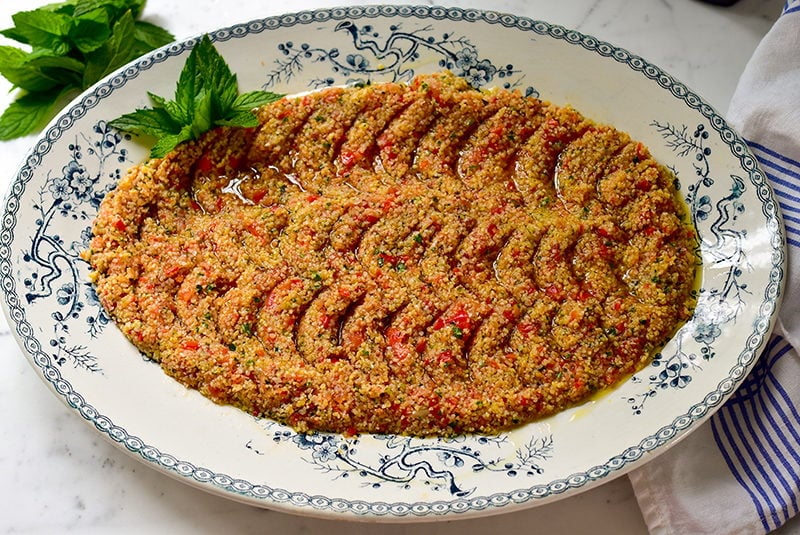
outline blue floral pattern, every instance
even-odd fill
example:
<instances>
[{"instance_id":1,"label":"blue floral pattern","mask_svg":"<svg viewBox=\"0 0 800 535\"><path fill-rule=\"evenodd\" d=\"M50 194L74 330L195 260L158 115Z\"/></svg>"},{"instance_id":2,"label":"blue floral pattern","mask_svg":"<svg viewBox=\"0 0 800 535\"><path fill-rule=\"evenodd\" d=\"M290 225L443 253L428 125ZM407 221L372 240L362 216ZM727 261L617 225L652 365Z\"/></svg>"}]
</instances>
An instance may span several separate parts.
<instances>
[{"instance_id":1,"label":"blue floral pattern","mask_svg":"<svg viewBox=\"0 0 800 535\"><path fill-rule=\"evenodd\" d=\"M498 79L506 90L522 86L522 77L512 64L497 66L488 59L480 57L477 47L467 38L449 33L435 34L430 27L405 32L399 24L389 25L386 35L371 24L360 25L350 20L344 20L335 27L335 31L348 33L352 43L350 52L342 52L338 47L318 47L305 42L297 46L291 41L279 43L277 48L281 55L275 62L275 67L268 72L263 88L268 89L280 83L288 82L302 71L305 62L329 64L333 76L312 78L308 83L313 89L332 85L344 76L348 85L366 84L376 81L408 82L415 76L415 70L412 64L420 58L420 49L439 58L438 67L451 70L457 75L464 78L475 88L482 88ZM538 91L530 85L521 90L527 96L539 96Z\"/></svg>"},{"instance_id":2,"label":"blue floral pattern","mask_svg":"<svg viewBox=\"0 0 800 535\"><path fill-rule=\"evenodd\" d=\"M466 487L459 481L469 474L486 471L504 473L508 478L541 476L545 471L543 465L554 453L554 441L551 433L532 437L521 447L516 447L506 433L495 436L462 436L429 440L395 435L377 435L347 438L337 434L326 433L300 434L278 423L264 420L260 422L276 443L291 443L299 449L301 458L323 473L332 474L333 479L357 477L364 484L376 489L390 484L401 490L410 490L414 484L423 484L432 491L462 497L470 496L475 489ZM260 455L264 455L250 441L244 446ZM360 446L363 441L369 441L369 446L362 451Z\"/></svg>"},{"instance_id":3,"label":"blue floral pattern","mask_svg":"<svg viewBox=\"0 0 800 535\"><path fill-rule=\"evenodd\" d=\"M745 303L744 294L749 294L746 283L739 282L744 272L750 267L743 245L747 235L746 230L736 228L737 217L746 210L740 199L745 190L744 180L736 175L730 175L730 193L712 204L711 196L703 192L715 184L709 161L712 151L705 143L710 133L699 123L690 135L687 125L678 126L654 121L650 124L659 132L669 148L680 157L692 157L696 178L689 182L685 198L693 225L704 232L699 233L699 246L710 258L710 265L722 266L726 273L722 287L705 287L700 289L690 334L700 348L699 354L684 352L682 338L676 338L677 348L673 355L656 354L650 366L658 371L649 376L649 388L637 396L627 399L635 415L642 414L646 401L655 396L658 391L670 388L684 388L692 382L692 372L702 371L702 361L715 358L714 343L722 333L724 324L735 322ZM633 381L643 381L638 376Z\"/></svg>"},{"instance_id":4,"label":"blue floral pattern","mask_svg":"<svg viewBox=\"0 0 800 535\"><path fill-rule=\"evenodd\" d=\"M81 272L80 252L88 247L91 236L90 222L96 213L102 199L121 176L120 164L128 162L126 149L121 146L123 137L109 127L103 120L94 125L95 140L84 137L68 144L69 156L59 175L53 176L49 174L38 194L38 201L33 207L39 214L30 247L23 253L22 261L31 268L22 281L26 289L25 299L30 304L54 296L58 308L50 314L54 323L52 336L49 341L54 362L60 365L70 362L75 366L93 372L101 371L97 357L91 354L84 345L69 343L72 324L83 318L86 331L93 337L100 334L110 319L100 304L92 285ZM87 222L76 241L67 244L58 231L67 220Z\"/></svg>"}]
</instances>

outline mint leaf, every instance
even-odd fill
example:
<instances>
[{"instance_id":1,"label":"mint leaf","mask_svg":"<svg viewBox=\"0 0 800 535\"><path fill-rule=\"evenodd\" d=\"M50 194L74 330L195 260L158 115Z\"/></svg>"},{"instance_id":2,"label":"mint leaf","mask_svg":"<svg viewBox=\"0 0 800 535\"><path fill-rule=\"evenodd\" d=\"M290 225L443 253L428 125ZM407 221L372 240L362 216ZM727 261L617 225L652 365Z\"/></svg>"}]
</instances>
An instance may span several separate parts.
<instances>
[{"instance_id":1,"label":"mint leaf","mask_svg":"<svg viewBox=\"0 0 800 535\"><path fill-rule=\"evenodd\" d=\"M154 108L164 110L175 123L179 125L192 123L192 114L181 106L176 101L171 101L150 92L147 93L153 103Z\"/></svg>"},{"instance_id":2,"label":"mint leaf","mask_svg":"<svg viewBox=\"0 0 800 535\"><path fill-rule=\"evenodd\" d=\"M180 124L191 124L194 112L194 104L191 112L183 107L175 101L171 101L165 100L163 106L164 108L175 121Z\"/></svg>"},{"instance_id":3,"label":"mint leaf","mask_svg":"<svg viewBox=\"0 0 800 535\"><path fill-rule=\"evenodd\" d=\"M75 10L75 5L81 1L79 0L68 0L62 3L50 4L43 6L39 9L50 11L56 13L63 14L72 17Z\"/></svg>"},{"instance_id":4,"label":"mint leaf","mask_svg":"<svg viewBox=\"0 0 800 535\"><path fill-rule=\"evenodd\" d=\"M160 96L150 92L147 93L155 108L165 109L169 102L168 100Z\"/></svg>"},{"instance_id":5,"label":"mint leaf","mask_svg":"<svg viewBox=\"0 0 800 535\"><path fill-rule=\"evenodd\" d=\"M24 37L26 43L31 45L34 49L38 48L47 49L58 55L65 55L69 50L69 44L66 39L71 25L71 18L65 15L45 10L35 10L16 13L12 17L17 34Z\"/></svg>"},{"instance_id":6,"label":"mint leaf","mask_svg":"<svg viewBox=\"0 0 800 535\"><path fill-rule=\"evenodd\" d=\"M202 77L198 76L197 55L193 49L186 60L180 74L176 87L174 100L176 109L182 110L183 114L176 118L184 124L190 123L194 112L194 105L195 95L199 92L202 87Z\"/></svg>"},{"instance_id":7,"label":"mint leaf","mask_svg":"<svg viewBox=\"0 0 800 535\"><path fill-rule=\"evenodd\" d=\"M29 134L41 128L53 115L52 110L59 98L66 90L57 88L49 91L28 94L13 101L0 117L0 140L4 141Z\"/></svg>"},{"instance_id":8,"label":"mint leaf","mask_svg":"<svg viewBox=\"0 0 800 535\"><path fill-rule=\"evenodd\" d=\"M75 5L74 17L79 17L88 12L101 8L107 12L109 19L112 24L122 16L126 11L131 11L132 15L136 18L140 17L145 4L145 0L75 0L71 3Z\"/></svg>"},{"instance_id":9,"label":"mint leaf","mask_svg":"<svg viewBox=\"0 0 800 535\"><path fill-rule=\"evenodd\" d=\"M195 96L194 103L194 114L192 118L191 125L192 139L196 139L202 134L210 129L214 123L215 93L209 89L203 89Z\"/></svg>"},{"instance_id":10,"label":"mint leaf","mask_svg":"<svg viewBox=\"0 0 800 535\"><path fill-rule=\"evenodd\" d=\"M81 74L85 65L73 58L58 56L52 56L43 51L27 53L13 47L6 47L0 46L0 73L15 86L30 92L47 91L57 86L70 85L80 86Z\"/></svg>"},{"instance_id":11,"label":"mint leaf","mask_svg":"<svg viewBox=\"0 0 800 535\"><path fill-rule=\"evenodd\" d=\"M253 91L238 95L233 104L232 109L237 112L249 112L256 108L278 100L284 95L263 91Z\"/></svg>"},{"instance_id":12,"label":"mint leaf","mask_svg":"<svg viewBox=\"0 0 800 535\"><path fill-rule=\"evenodd\" d=\"M245 128L258 126L259 122L258 119L251 110L243 111L236 112L223 119L215 121L215 125L220 126L245 127Z\"/></svg>"},{"instance_id":13,"label":"mint leaf","mask_svg":"<svg viewBox=\"0 0 800 535\"><path fill-rule=\"evenodd\" d=\"M191 126L186 125L178 134L172 134L161 137L152 148L150 156L153 158L163 158L180 143L193 139L192 137Z\"/></svg>"},{"instance_id":14,"label":"mint leaf","mask_svg":"<svg viewBox=\"0 0 800 535\"><path fill-rule=\"evenodd\" d=\"M148 92L154 109L140 110L111 121L110 125L120 130L151 135L159 138L151 150L151 157L156 158L164 156L180 143L197 138L215 126L252 127L259 125L254 109L284 96L262 91L255 91L239 94L237 78L207 36L203 37L186 58L176 86L174 101Z\"/></svg>"},{"instance_id":15,"label":"mint leaf","mask_svg":"<svg viewBox=\"0 0 800 535\"><path fill-rule=\"evenodd\" d=\"M202 79L201 83L213 90L217 98L218 107L215 111L224 117L232 107L238 93L238 84L236 76L231 72L229 66L215 48L208 37L204 36L197 48L198 52L198 70Z\"/></svg>"},{"instance_id":16,"label":"mint leaf","mask_svg":"<svg viewBox=\"0 0 800 535\"><path fill-rule=\"evenodd\" d=\"M69 71L77 73L82 73L85 67L81 61L67 56L54 56L43 53L34 53L29 55L25 63L28 66L43 70L48 69L57 69Z\"/></svg>"},{"instance_id":17,"label":"mint leaf","mask_svg":"<svg viewBox=\"0 0 800 535\"><path fill-rule=\"evenodd\" d=\"M26 66L35 69L42 76L56 81L58 86L70 86L81 87L85 65L76 59L64 56L51 56L44 54L35 54L31 55L26 62Z\"/></svg>"},{"instance_id":18,"label":"mint leaf","mask_svg":"<svg viewBox=\"0 0 800 535\"><path fill-rule=\"evenodd\" d=\"M0 46L0 74L15 86L30 91L47 91L58 85L58 81L46 75L34 66L28 64L31 54L10 46Z\"/></svg>"},{"instance_id":19,"label":"mint leaf","mask_svg":"<svg viewBox=\"0 0 800 535\"><path fill-rule=\"evenodd\" d=\"M71 41L78 50L84 54L99 49L111 35L110 23L108 15L104 9L95 9L74 19L69 34Z\"/></svg>"},{"instance_id":20,"label":"mint leaf","mask_svg":"<svg viewBox=\"0 0 800 535\"><path fill-rule=\"evenodd\" d=\"M134 30L132 13L128 10L114 25L109 39L99 48L87 55L88 62L84 75L83 84L87 87L93 84L120 66L135 58L132 54L133 48L133 36Z\"/></svg>"},{"instance_id":21,"label":"mint leaf","mask_svg":"<svg viewBox=\"0 0 800 535\"><path fill-rule=\"evenodd\" d=\"M30 44L26 36L15 28L8 28L0 31L0 35L19 42L25 44Z\"/></svg>"},{"instance_id":22,"label":"mint leaf","mask_svg":"<svg viewBox=\"0 0 800 535\"><path fill-rule=\"evenodd\" d=\"M181 125L173 120L165 110L161 109L139 109L132 113L126 114L107 123L113 127L123 131L150 136L158 138L178 134L181 129Z\"/></svg>"},{"instance_id":23,"label":"mint leaf","mask_svg":"<svg viewBox=\"0 0 800 535\"><path fill-rule=\"evenodd\" d=\"M137 57L174 39L169 32L152 24L135 20L142 12L146 0L69 0L28 11L22 11L11 16L15 26L0 32L4 36L31 47L30 52L9 46L0 46L0 74L11 82L14 87L24 90L18 98L19 104L10 108L2 125L3 136L24 135L29 132L30 125L45 122L38 121L39 115L50 117L60 108L63 95L88 87L104 76ZM45 106L48 97L52 106Z\"/></svg>"},{"instance_id":24,"label":"mint leaf","mask_svg":"<svg viewBox=\"0 0 800 535\"><path fill-rule=\"evenodd\" d=\"M111 55L106 71L103 75L108 74L119 66L123 65L136 58L132 54L133 47L134 25L134 19L131 11L127 11L114 23L111 35L106 45L110 51Z\"/></svg>"},{"instance_id":25,"label":"mint leaf","mask_svg":"<svg viewBox=\"0 0 800 535\"><path fill-rule=\"evenodd\" d=\"M156 25L142 21L136 21L134 27L134 38L136 42L135 49L136 47L137 56L172 42L174 38L171 33Z\"/></svg>"}]
</instances>

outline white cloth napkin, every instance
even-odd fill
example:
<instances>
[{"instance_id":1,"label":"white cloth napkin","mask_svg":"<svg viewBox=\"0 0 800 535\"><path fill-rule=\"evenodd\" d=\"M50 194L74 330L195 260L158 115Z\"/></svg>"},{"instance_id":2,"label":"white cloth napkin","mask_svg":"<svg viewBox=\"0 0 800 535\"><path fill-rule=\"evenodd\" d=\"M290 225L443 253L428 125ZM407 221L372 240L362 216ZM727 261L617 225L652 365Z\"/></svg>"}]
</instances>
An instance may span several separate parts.
<instances>
[{"instance_id":1,"label":"white cloth napkin","mask_svg":"<svg viewBox=\"0 0 800 535\"><path fill-rule=\"evenodd\" d=\"M755 368L734 395L708 422L660 457L629 475L642 512L651 534L743 534L766 533L778 528L797 515L800 501L800 337L800 0L790 0L785 5L781 16L759 45L741 77L728 111L728 120L745 138L772 183L785 220L789 266L783 302L775 331ZM798 516L785 529L800 530Z\"/></svg>"}]
</instances>

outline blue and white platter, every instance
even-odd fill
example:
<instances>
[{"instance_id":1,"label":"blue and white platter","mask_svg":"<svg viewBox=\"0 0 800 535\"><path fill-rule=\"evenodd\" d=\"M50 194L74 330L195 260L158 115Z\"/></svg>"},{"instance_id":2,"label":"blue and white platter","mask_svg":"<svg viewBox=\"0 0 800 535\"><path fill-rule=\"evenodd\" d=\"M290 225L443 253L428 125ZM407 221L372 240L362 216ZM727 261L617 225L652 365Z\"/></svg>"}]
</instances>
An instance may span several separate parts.
<instances>
[{"instance_id":1,"label":"blue and white platter","mask_svg":"<svg viewBox=\"0 0 800 535\"><path fill-rule=\"evenodd\" d=\"M500 435L431 439L370 435L348 438L334 434L301 435L280 424L217 405L172 380L127 342L100 306L88 278L88 266L78 255L89 243L91 223L100 202L129 167L147 158L148 147L108 127L108 120L149 104L147 92L172 96L180 69L196 39L173 44L144 56L93 87L69 105L36 141L15 177L5 200L0 241L0 273L5 313L22 349L50 389L100 434L147 465L210 492L255 505L308 515L369 520L404 521L459 518L505 512L546 503L608 481L657 456L703 423L739 385L752 368L774 325L785 275L784 235L777 202L748 147L715 110L679 81L642 58L593 37L540 21L493 12L424 6L367 6L311 11L257 20L216 31L210 36L237 76L242 91L261 88L283 93L297 93L331 85L408 80L417 74L448 69L479 87L503 86L562 105L570 104L592 119L613 125L648 145L657 159L674 170L700 237L701 276L696 313L647 367L614 390L557 415Z\"/></svg>"}]
</instances>

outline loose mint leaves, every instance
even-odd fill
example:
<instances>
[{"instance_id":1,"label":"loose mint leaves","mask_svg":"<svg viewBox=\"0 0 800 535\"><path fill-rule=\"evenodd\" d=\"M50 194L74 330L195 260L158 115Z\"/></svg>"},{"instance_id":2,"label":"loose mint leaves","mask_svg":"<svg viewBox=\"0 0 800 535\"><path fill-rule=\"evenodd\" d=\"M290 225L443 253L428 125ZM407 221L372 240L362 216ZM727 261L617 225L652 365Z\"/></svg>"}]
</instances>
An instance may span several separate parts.
<instances>
[{"instance_id":1,"label":"loose mint leaves","mask_svg":"<svg viewBox=\"0 0 800 535\"><path fill-rule=\"evenodd\" d=\"M19 12L11 16L15 27L0 31L2 35L26 46L26 50L11 46L0 46L0 74L22 92L0 117L0 140L8 140L37 131L70 99L119 67L149 51L173 41L174 37L165 29L136 19L140 16L146 0L69 0L30 11Z\"/></svg>"},{"instance_id":2,"label":"loose mint leaves","mask_svg":"<svg viewBox=\"0 0 800 535\"><path fill-rule=\"evenodd\" d=\"M259 125L254 109L279 99L284 95L261 91L254 91L240 94L236 77L206 34L191 51L180 74L173 101L148 92L153 108L140 109L111 121L110 125L120 130L155 137L156 141L151 150L151 157L160 159L180 143L198 138L201 134L217 126L253 127Z\"/></svg>"}]
</instances>

